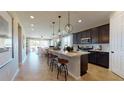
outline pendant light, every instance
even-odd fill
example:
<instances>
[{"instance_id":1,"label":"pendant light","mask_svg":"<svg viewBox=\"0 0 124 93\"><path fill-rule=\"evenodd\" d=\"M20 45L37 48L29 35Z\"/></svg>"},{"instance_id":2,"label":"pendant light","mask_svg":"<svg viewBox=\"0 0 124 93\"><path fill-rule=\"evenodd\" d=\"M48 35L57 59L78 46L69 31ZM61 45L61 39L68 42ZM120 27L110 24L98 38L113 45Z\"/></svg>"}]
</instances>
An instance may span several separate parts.
<instances>
[{"instance_id":1,"label":"pendant light","mask_svg":"<svg viewBox=\"0 0 124 93\"><path fill-rule=\"evenodd\" d=\"M58 16L59 20L59 24L58 35L61 36L60 24L60 20L61 16Z\"/></svg>"},{"instance_id":2,"label":"pendant light","mask_svg":"<svg viewBox=\"0 0 124 93\"><path fill-rule=\"evenodd\" d=\"M53 26L53 34L52 34L54 38L55 33L54 32L54 28L55 22L52 22Z\"/></svg>"},{"instance_id":3,"label":"pendant light","mask_svg":"<svg viewBox=\"0 0 124 93\"><path fill-rule=\"evenodd\" d=\"M72 31L72 25L70 23L70 12L68 10L68 22L65 26L65 30L68 34L69 33Z\"/></svg>"}]
</instances>

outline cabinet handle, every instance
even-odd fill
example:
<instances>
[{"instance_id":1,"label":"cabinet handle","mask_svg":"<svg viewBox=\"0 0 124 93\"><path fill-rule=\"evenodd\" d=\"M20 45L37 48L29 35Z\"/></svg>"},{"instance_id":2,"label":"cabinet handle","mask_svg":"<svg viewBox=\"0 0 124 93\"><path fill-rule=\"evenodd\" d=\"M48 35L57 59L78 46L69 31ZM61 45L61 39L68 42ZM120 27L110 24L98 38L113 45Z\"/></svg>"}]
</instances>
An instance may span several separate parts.
<instances>
[{"instance_id":1,"label":"cabinet handle","mask_svg":"<svg viewBox=\"0 0 124 93\"><path fill-rule=\"evenodd\" d=\"M114 51L111 51L111 53L114 53Z\"/></svg>"}]
</instances>

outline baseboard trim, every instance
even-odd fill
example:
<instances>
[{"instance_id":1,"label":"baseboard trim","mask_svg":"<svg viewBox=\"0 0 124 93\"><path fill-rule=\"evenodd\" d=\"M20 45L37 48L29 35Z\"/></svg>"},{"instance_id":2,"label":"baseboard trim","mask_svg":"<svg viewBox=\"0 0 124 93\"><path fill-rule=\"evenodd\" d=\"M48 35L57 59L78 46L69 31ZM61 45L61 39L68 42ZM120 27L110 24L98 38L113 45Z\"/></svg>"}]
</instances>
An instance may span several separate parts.
<instances>
[{"instance_id":1,"label":"baseboard trim","mask_svg":"<svg viewBox=\"0 0 124 93\"><path fill-rule=\"evenodd\" d=\"M17 75L19 71L19 68L18 68L12 78L11 81L15 81L14 80Z\"/></svg>"},{"instance_id":2,"label":"baseboard trim","mask_svg":"<svg viewBox=\"0 0 124 93\"><path fill-rule=\"evenodd\" d=\"M74 79L78 80L82 77L80 76L78 77L74 75L70 72L68 70L69 75L73 77Z\"/></svg>"}]
</instances>

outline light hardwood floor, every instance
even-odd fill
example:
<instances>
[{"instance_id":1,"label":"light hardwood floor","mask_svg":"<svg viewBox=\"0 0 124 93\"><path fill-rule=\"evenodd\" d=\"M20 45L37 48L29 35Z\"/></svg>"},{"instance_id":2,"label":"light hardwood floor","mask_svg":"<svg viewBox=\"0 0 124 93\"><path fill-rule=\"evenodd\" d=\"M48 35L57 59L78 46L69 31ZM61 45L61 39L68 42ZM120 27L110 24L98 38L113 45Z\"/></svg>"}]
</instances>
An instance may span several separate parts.
<instances>
[{"instance_id":1,"label":"light hardwood floor","mask_svg":"<svg viewBox=\"0 0 124 93\"><path fill-rule=\"evenodd\" d=\"M55 68L53 72L51 72L51 69L50 71L48 64L47 66L47 61L45 57L43 56L39 57L36 53L30 53L27 57L27 59L25 63L21 65L20 66L20 70L18 74L15 79L15 81L57 81L56 74L57 76L57 71ZM115 80L117 81L120 80L124 80L122 79L118 76L114 74L110 71L109 70L102 67L91 64L88 64L88 70L87 74L83 75L79 81L102 81L102 80L106 81L110 80L109 81ZM75 81L75 79L69 75L68 76L68 81ZM64 75L63 73L60 77L59 75L59 81L63 81L64 79Z\"/></svg>"}]
</instances>

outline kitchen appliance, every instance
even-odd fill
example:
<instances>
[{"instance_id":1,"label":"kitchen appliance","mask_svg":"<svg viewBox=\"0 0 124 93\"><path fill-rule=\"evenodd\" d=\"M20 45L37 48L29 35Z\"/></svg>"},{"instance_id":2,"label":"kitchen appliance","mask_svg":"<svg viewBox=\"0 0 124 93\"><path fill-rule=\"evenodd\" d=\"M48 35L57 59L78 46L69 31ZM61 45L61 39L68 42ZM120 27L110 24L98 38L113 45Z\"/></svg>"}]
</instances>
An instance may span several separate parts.
<instances>
[{"instance_id":1,"label":"kitchen appliance","mask_svg":"<svg viewBox=\"0 0 124 93\"><path fill-rule=\"evenodd\" d=\"M82 46L81 48L78 44L77 48L78 52L79 50L83 51L87 51L88 53L88 51L93 49L93 46L84 46L86 47Z\"/></svg>"},{"instance_id":2,"label":"kitchen appliance","mask_svg":"<svg viewBox=\"0 0 124 93\"><path fill-rule=\"evenodd\" d=\"M81 44L87 44L91 42L91 38L89 37L85 38L81 38Z\"/></svg>"}]
</instances>

